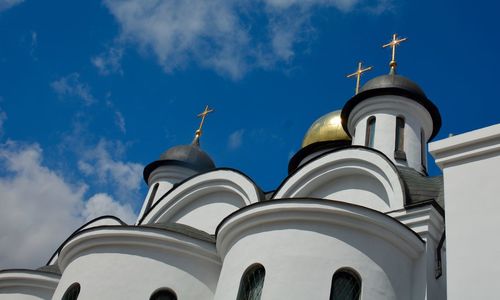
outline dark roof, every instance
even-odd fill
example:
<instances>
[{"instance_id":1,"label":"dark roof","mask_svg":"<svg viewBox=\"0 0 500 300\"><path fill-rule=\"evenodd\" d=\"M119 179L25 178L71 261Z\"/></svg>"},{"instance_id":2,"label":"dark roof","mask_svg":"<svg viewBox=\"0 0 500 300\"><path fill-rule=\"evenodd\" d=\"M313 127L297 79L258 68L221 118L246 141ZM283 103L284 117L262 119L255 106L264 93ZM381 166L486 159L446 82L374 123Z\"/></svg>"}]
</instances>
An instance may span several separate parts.
<instances>
[{"instance_id":1,"label":"dark roof","mask_svg":"<svg viewBox=\"0 0 500 300\"><path fill-rule=\"evenodd\" d=\"M157 168L166 165L176 165L186 167L194 170L198 172L205 172L215 168L215 164L208 154L202 150L197 144L193 143L194 144L176 146L169 149L160 155L160 159L149 164L145 168L143 174L144 179L147 184L150 174Z\"/></svg>"},{"instance_id":2,"label":"dark roof","mask_svg":"<svg viewBox=\"0 0 500 300\"><path fill-rule=\"evenodd\" d=\"M360 93L365 91L383 88L397 88L408 91L422 98L427 98L424 92L419 85L404 76L387 74L387 75L378 76L370 80L360 88Z\"/></svg>"},{"instance_id":3,"label":"dark roof","mask_svg":"<svg viewBox=\"0 0 500 300\"><path fill-rule=\"evenodd\" d=\"M181 145L173 147L169 149L160 155L160 160L173 160L182 161L193 165L203 171L209 170L215 168L215 165L213 161L206 152L203 151L198 145L194 144L187 145Z\"/></svg>"},{"instance_id":4,"label":"dark roof","mask_svg":"<svg viewBox=\"0 0 500 300\"><path fill-rule=\"evenodd\" d=\"M438 176L430 177L422 174L411 168L398 166L397 169L405 185L406 193L406 206L427 202L430 200L434 200L444 210L443 185L443 176Z\"/></svg>"},{"instance_id":5,"label":"dark roof","mask_svg":"<svg viewBox=\"0 0 500 300\"><path fill-rule=\"evenodd\" d=\"M149 227L162 229L173 232L178 233L193 238L211 243L215 243L215 236L208 233L192 227L187 225L176 223L155 223L149 224L140 225L140 227Z\"/></svg>"},{"instance_id":6,"label":"dark roof","mask_svg":"<svg viewBox=\"0 0 500 300\"><path fill-rule=\"evenodd\" d=\"M56 274L61 275L61 272L57 264L52 264L54 265L49 265L43 266L37 269L35 270L43 272Z\"/></svg>"},{"instance_id":7,"label":"dark roof","mask_svg":"<svg viewBox=\"0 0 500 300\"><path fill-rule=\"evenodd\" d=\"M428 99L424 92L416 83L405 77L398 75L391 74L379 76L369 81L361 87L360 91L347 102L342 110L341 115L342 124L345 131L349 134L347 126L349 116L354 107L363 101L370 98L382 95L395 95L404 97L415 101L424 107L430 114L433 121L433 131L429 139L432 140L437 134L441 126L441 116L438 109L431 100Z\"/></svg>"}]
</instances>

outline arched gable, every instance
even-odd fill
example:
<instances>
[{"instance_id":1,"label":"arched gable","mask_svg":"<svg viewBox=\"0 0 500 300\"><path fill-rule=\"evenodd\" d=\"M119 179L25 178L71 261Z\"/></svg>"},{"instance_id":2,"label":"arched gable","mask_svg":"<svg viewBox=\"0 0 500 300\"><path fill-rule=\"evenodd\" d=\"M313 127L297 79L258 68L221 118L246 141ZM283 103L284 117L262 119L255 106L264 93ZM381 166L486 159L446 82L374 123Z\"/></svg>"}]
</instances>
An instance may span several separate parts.
<instances>
[{"instance_id":1,"label":"arched gable","mask_svg":"<svg viewBox=\"0 0 500 300\"><path fill-rule=\"evenodd\" d=\"M289 198L316 198L337 200L363 206L383 212L404 208L405 192L404 185L395 166L382 154L377 151L363 147L350 147L324 154L307 163L286 179L275 193L272 199Z\"/></svg>"},{"instance_id":2,"label":"arched gable","mask_svg":"<svg viewBox=\"0 0 500 300\"><path fill-rule=\"evenodd\" d=\"M55 264L57 261L59 253L64 244L79 232L83 230L100 226L118 226L127 225L122 220L114 216L108 215L104 215L91 220L86 223L74 231L59 247L54 253L46 264L47 266Z\"/></svg>"},{"instance_id":3,"label":"arched gable","mask_svg":"<svg viewBox=\"0 0 500 300\"><path fill-rule=\"evenodd\" d=\"M182 183L162 197L141 220L140 224L163 223L179 223L193 227L214 235L217 226L226 216L243 207L262 200L262 192L249 178L241 173L231 169L217 169L190 178Z\"/></svg>"}]
</instances>

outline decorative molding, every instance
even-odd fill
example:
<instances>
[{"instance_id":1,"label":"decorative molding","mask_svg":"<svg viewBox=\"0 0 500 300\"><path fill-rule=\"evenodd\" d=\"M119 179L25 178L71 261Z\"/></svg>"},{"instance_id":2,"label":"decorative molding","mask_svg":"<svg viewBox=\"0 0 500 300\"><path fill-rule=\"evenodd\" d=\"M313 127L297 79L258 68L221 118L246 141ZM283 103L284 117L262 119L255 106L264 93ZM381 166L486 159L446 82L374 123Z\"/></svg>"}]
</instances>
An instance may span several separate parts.
<instances>
[{"instance_id":1,"label":"decorative molding","mask_svg":"<svg viewBox=\"0 0 500 300\"><path fill-rule=\"evenodd\" d=\"M223 259L235 242L241 238L251 229L257 229L265 231L266 227L285 222L291 229L293 223L306 223L349 228L376 236L392 244L414 260L424 251L425 243L415 232L396 220L380 212L360 206L337 201L317 199L281 199L255 204L232 214L221 223L217 230L217 251Z\"/></svg>"},{"instance_id":2,"label":"decorative molding","mask_svg":"<svg viewBox=\"0 0 500 300\"><path fill-rule=\"evenodd\" d=\"M228 170L215 170L191 178L175 188L155 204L144 216L139 224L147 224L159 222L161 220L165 220L172 216L183 208L196 201L207 194L219 192L227 192L233 194L240 199L245 204L240 207L261 201L261 192L256 185L245 176L239 173Z\"/></svg>"},{"instance_id":3,"label":"decorative molding","mask_svg":"<svg viewBox=\"0 0 500 300\"><path fill-rule=\"evenodd\" d=\"M347 175L354 175L367 176L376 180L382 185L388 198L386 204L391 209L398 209L404 207L405 201L405 189L398 172L394 165L385 157L378 152L365 148L358 147L354 148L346 148L326 154L309 162L296 171L293 175L287 178L273 195L273 199L310 197L307 191L312 190L326 181L333 183L336 177Z\"/></svg>"},{"instance_id":4,"label":"decorative molding","mask_svg":"<svg viewBox=\"0 0 500 300\"><path fill-rule=\"evenodd\" d=\"M213 244L170 231L159 229L143 227L134 227L102 226L104 227L93 228L80 232L64 245L59 255L59 265L62 272L76 258L85 253L98 252L98 248L104 251L109 251L110 247L115 247L122 250L133 247L155 249L159 251L168 251L183 256L196 257L207 261L214 264L221 265L221 262L216 252L215 246Z\"/></svg>"},{"instance_id":5,"label":"decorative molding","mask_svg":"<svg viewBox=\"0 0 500 300\"><path fill-rule=\"evenodd\" d=\"M476 160L493 153L500 153L500 124L496 124L488 127L477 130L454 136L438 141L429 144L429 151L433 156L437 165L442 169L451 166L463 163L465 161Z\"/></svg>"},{"instance_id":6,"label":"decorative molding","mask_svg":"<svg viewBox=\"0 0 500 300\"><path fill-rule=\"evenodd\" d=\"M42 289L53 291L55 290L58 284L60 279L60 275L39 271L32 270L14 269L4 270L0 271L0 295L1 293L1 289L7 288L18 287L24 287Z\"/></svg>"}]
</instances>

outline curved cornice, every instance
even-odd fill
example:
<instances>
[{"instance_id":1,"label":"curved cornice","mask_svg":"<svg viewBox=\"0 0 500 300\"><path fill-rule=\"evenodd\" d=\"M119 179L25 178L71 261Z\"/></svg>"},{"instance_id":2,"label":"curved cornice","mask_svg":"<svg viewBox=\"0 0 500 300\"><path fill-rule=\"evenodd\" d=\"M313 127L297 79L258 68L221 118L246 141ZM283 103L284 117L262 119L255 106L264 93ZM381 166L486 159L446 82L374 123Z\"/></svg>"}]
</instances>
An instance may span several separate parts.
<instances>
[{"instance_id":1,"label":"curved cornice","mask_svg":"<svg viewBox=\"0 0 500 300\"><path fill-rule=\"evenodd\" d=\"M120 219L114 216L110 215L104 215L91 220L81 226L72 233L55 251L46 264L46 266L50 265L50 264L54 263L53 260L59 253L63 246L79 232L84 229L86 228L93 223L105 219L111 219L116 221L120 224L126 226L127 224Z\"/></svg>"},{"instance_id":2,"label":"curved cornice","mask_svg":"<svg viewBox=\"0 0 500 300\"><path fill-rule=\"evenodd\" d=\"M387 95L396 96L400 96L409 100L412 100L424 107L429 113L433 122L433 131L429 139L430 142L438 133L441 127L442 122L440 113L436 105L425 96L405 89L394 87L384 87L382 88L370 89L357 94L347 101L342 110L341 115L342 125L345 131L351 136L348 130L348 126L347 126L349 117L353 109L360 103L374 97Z\"/></svg>"},{"instance_id":3,"label":"curved cornice","mask_svg":"<svg viewBox=\"0 0 500 300\"><path fill-rule=\"evenodd\" d=\"M40 271L21 269L9 269L0 271L0 289L12 287L24 287L44 289L51 290L55 290L57 286L60 279L60 275L52 273Z\"/></svg>"},{"instance_id":4,"label":"curved cornice","mask_svg":"<svg viewBox=\"0 0 500 300\"><path fill-rule=\"evenodd\" d=\"M297 183L292 183L292 186L288 187L288 190L292 190L295 186L300 185L300 179L306 177L315 172L318 168L322 168L326 165L333 165L338 164L340 160L331 160L315 168L310 167L318 162L328 156L339 155L343 152L356 150L361 151L365 151L370 154L379 156L385 164L390 169L392 174L383 174L391 184L394 191L396 191L401 194L402 207L406 204L406 191L405 184L395 165L388 157L378 150L362 146L347 146L326 152L314 158L297 168L293 173L289 174L276 190L273 194L271 199L275 199L279 196L281 198L291 198L292 196L286 194L283 190L287 185L291 181L295 179ZM349 155L350 166L354 168L357 166L352 162L357 161L364 162L375 166L375 162L356 155ZM306 169L310 168L305 174L299 174ZM376 167L383 173L383 169L379 166Z\"/></svg>"},{"instance_id":5,"label":"curved cornice","mask_svg":"<svg viewBox=\"0 0 500 300\"><path fill-rule=\"evenodd\" d=\"M200 258L214 264L220 265L221 263L213 244L176 232L149 227L127 226L100 226L80 231L74 236L64 245L59 254L59 265L62 271L68 266L71 261L84 251L88 251L92 249L104 249L109 252L110 246L116 249L125 249L128 247L137 247L157 249L160 251L170 251L179 255Z\"/></svg>"},{"instance_id":6,"label":"curved cornice","mask_svg":"<svg viewBox=\"0 0 500 300\"><path fill-rule=\"evenodd\" d=\"M237 170L229 168L219 168L195 175L194 175L182 181L162 196L155 203L149 210L144 213L138 224L143 224L146 219L152 219L151 214L158 214L169 208L172 204L167 204L171 198L182 197L183 192L192 192L191 188L215 182L235 182L235 179L230 176L221 176L215 179L212 174L222 171L232 172L249 183L252 186L258 201L262 201L264 199L264 195L262 191L249 176ZM207 180L198 183L194 183L194 186L189 186L195 180L205 176L206 176ZM245 192L236 184L234 188L245 194L249 191ZM247 194L247 198L251 199L251 196ZM162 207L165 205L169 207Z\"/></svg>"},{"instance_id":7,"label":"curved cornice","mask_svg":"<svg viewBox=\"0 0 500 300\"><path fill-rule=\"evenodd\" d=\"M313 199L283 199L257 203L239 210L225 218L219 225L216 231L217 249L221 257L224 257L231 246L251 229L266 230L266 226L271 226L281 222L289 225L295 223L307 222L313 224L319 224L331 226L342 226L376 236L390 243L413 259L418 257L425 248L425 242L413 231L398 221L380 212L364 207L348 203L333 200Z\"/></svg>"},{"instance_id":8,"label":"curved cornice","mask_svg":"<svg viewBox=\"0 0 500 300\"><path fill-rule=\"evenodd\" d=\"M288 169L288 174L294 172L305 158L315 153L322 151L329 151L342 148L349 147L352 141L338 140L336 141L326 141L316 142L306 146L302 148L289 160Z\"/></svg>"}]
</instances>

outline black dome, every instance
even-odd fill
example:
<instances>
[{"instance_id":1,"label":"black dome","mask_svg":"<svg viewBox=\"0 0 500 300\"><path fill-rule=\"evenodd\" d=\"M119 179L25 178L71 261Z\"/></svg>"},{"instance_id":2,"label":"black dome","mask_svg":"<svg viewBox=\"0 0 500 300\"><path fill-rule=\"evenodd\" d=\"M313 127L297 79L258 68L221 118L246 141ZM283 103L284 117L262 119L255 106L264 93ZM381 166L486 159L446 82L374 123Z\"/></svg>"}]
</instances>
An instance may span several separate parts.
<instances>
[{"instance_id":1,"label":"black dome","mask_svg":"<svg viewBox=\"0 0 500 300\"><path fill-rule=\"evenodd\" d=\"M407 91L411 93L419 96L423 98L427 98L423 90L414 82L407 78L403 76L397 75L383 75L372 79L362 86L359 92L361 93L365 91L383 88L395 88Z\"/></svg>"},{"instance_id":2,"label":"black dome","mask_svg":"<svg viewBox=\"0 0 500 300\"><path fill-rule=\"evenodd\" d=\"M150 174L157 168L161 166L172 165L181 166L192 169L198 172L205 172L215 168L215 164L208 154L200 149L197 139L191 144L175 146L161 154L159 160L152 162L146 166L143 172L143 177L146 183L148 183Z\"/></svg>"},{"instance_id":3,"label":"black dome","mask_svg":"<svg viewBox=\"0 0 500 300\"><path fill-rule=\"evenodd\" d=\"M200 171L206 171L215 168L215 164L206 152L202 151L198 145L192 144L187 145L181 145L173 147L166 151L160 156L160 160L172 160L179 161L187 163L191 165L196 169Z\"/></svg>"}]
</instances>

